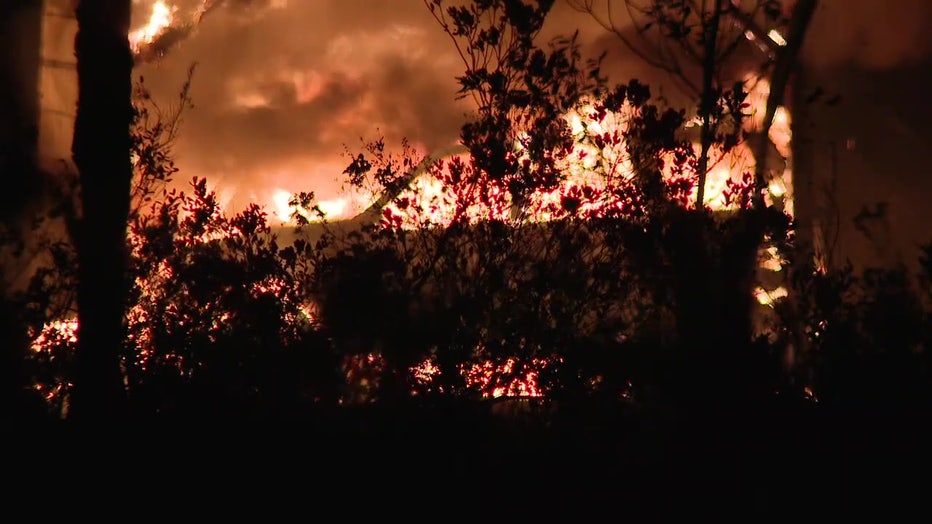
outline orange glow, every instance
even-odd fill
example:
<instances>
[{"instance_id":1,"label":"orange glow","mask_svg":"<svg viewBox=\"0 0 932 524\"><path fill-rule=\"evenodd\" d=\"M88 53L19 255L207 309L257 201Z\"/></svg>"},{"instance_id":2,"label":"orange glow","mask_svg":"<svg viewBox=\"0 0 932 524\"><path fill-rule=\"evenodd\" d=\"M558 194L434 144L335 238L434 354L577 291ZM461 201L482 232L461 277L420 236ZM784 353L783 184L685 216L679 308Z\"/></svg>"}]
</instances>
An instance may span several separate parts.
<instances>
[{"instance_id":1,"label":"orange glow","mask_svg":"<svg viewBox=\"0 0 932 524\"><path fill-rule=\"evenodd\" d=\"M509 358L503 364L495 365L491 360L470 366L466 372L466 382L468 386L478 388L483 391L483 397L490 398L496 398L504 396L521 397L543 397L538 381L538 372L534 370L528 370L522 375L505 382L496 381L496 377L506 376L513 373L516 362L514 358ZM538 366L544 365L544 361L535 358L533 365Z\"/></svg>"},{"instance_id":2,"label":"orange glow","mask_svg":"<svg viewBox=\"0 0 932 524\"><path fill-rule=\"evenodd\" d=\"M817 403L820 402L814 390L811 386L805 386L803 389L803 393L805 398L810 401Z\"/></svg>"},{"instance_id":3,"label":"orange glow","mask_svg":"<svg viewBox=\"0 0 932 524\"><path fill-rule=\"evenodd\" d=\"M162 0L158 0L153 5L149 19L145 26L134 30L129 33L129 39L132 51L137 53L146 45L151 43L167 29L174 22L174 14L178 8L173 6Z\"/></svg>"},{"instance_id":4,"label":"orange glow","mask_svg":"<svg viewBox=\"0 0 932 524\"><path fill-rule=\"evenodd\" d=\"M45 324L37 337L32 341L31 348L33 351L38 352L49 349L51 347L65 345L72 345L77 343L77 333L79 324L77 319L56 320Z\"/></svg>"},{"instance_id":5,"label":"orange glow","mask_svg":"<svg viewBox=\"0 0 932 524\"><path fill-rule=\"evenodd\" d=\"M538 373L535 369L527 371L521 376L514 377L502 383L498 377L507 376L513 373L516 362L514 358L509 358L503 364L497 365L490 361L474 364L462 369L467 386L482 391L483 398L498 398L503 396L536 398L544 396L538 382ZM416 381L422 384L429 384L441 372L433 361L429 359L410 369ZM536 366L544 365L544 361L537 359L532 363Z\"/></svg>"},{"instance_id":6,"label":"orange glow","mask_svg":"<svg viewBox=\"0 0 932 524\"><path fill-rule=\"evenodd\" d=\"M632 179L634 170L624 137L628 107L597 120L594 116L596 104L585 101L563 117L575 141L574 149L559 165L567 177L555 191L532 194L519 220L534 222L546 222L564 214L561 210L561 198L574 187L600 192L610 185L623 185ZM476 194L455 194L429 171L419 177L386 208L400 227L411 229L447 224L457 213L457 206L470 221L493 220L511 221L508 195L496 195L506 204L495 209L478 203ZM712 210L734 209L739 202L726 196L745 182L745 176L754 172L755 158L747 143L740 143L725 153L712 151L705 186L705 205ZM789 160L782 169L776 156L790 157L791 118L785 107L778 107L768 134L775 154L768 161L775 171L768 182L765 198L768 205L781 205L782 210L792 216L792 176ZM328 220L350 219L376 201L377 195L359 193L317 202L318 207ZM744 80L750 106L745 124L747 131L761 130L770 87L767 79L750 75ZM319 220L317 212L290 207L291 192L277 187L264 200L266 208L280 221L290 224L292 214L297 212L310 221ZM268 101L242 84L235 89L237 104L243 107L264 106ZM314 74L296 74L289 80L303 96L313 97L317 80ZM598 197L583 200L578 211L583 214L598 210L606 204ZM673 179L673 158L663 157L664 176ZM605 145L598 149L596 136L615 138L603 141ZM468 165L469 157L462 154L457 157ZM679 176L696 176L687 170ZM701 146L696 143L694 147L697 157ZM696 187L689 196L695 199ZM521 146L516 144L516 151L520 154ZM687 127L698 125L694 120ZM444 159L448 162L454 157L449 156Z\"/></svg>"},{"instance_id":7,"label":"orange glow","mask_svg":"<svg viewBox=\"0 0 932 524\"><path fill-rule=\"evenodd\" d=\"M771 271L777 272L782 271L784 263L786 262L779 252L778 248L774 246L770 246L762 250L760 263L759 267Z\"/></svg>"},{"instance_id":8,"label":"orange glow","mask_svg":"<svg viewBox=\"0 0 932 524\"><path fill-rule=\"evenodd\" d=\"M422 384L428 384L440 373L440 369L434 363L434 362L429 359L410 369L416 381Z\"/></svg>"},{"instance_id":9,"label":"orange glow","mask_svg":"<svg viewBox=\"0 0 932 524\"><path fill-rule=\"evenodd\" d=\"M605 120L595 121L589 115L595 111L590 103L566 115L566 121L577 143L576 149L562 166L568 177L556 191L533 195L526 218L531 221L550 221L557 213L563 192L574 186L604 187L607 180L628 180L632 178L633 169L623 141L597 149L588 142L581 141L586 135L615 133L624 128L624 115L609 115ZM485 397L517 396L540 397L544 395L538 380L539 371L548 362L536 359L514 377L517 359L511 358L498 365L490 361L474 364L462 370L468 385L480 389ZM397 202L388 206L390 211L406 217L403 227L423 227L425 223L443 223L453 216L457 203L438 180L425 174L416 180L402 198L416 198L420 207L401 208ZM730 152L712 159L706 185L706 205L715 210L727 208L722 194L729 180L736 180L753 168L753 156L747 145L739 144ZM154 41L172 25L177 8L161 0L154 2L148 24L130 33L129 39L134 52ZM37 352L50 347L77 343L77 319L47 323L30 347ZM296 212L311 221L320 219L315 211L291 205L292 192L279 188L271 191L271 203L265 207L280 221L289 222ZM380 356L371 354L347 362L348 377L357 376L362 387L372 387L384 364ZM358 207L374 200L348 196L317 202L317 207L327 219L346 219ZM768 136L782 156L789 156L790 132L790 114L779 107ZM751 126L760 129L768 88L766 80L758 80L749 99L752 103ZM770 196L792 202L790 172L788 168L781 177L774 177L767 188ZM148 300L160 278L172 278L171 271L164 261L138 285L144 292L141 300ZM301 102L315 98L321 88L319 77L295 76ZM490 210L474 203L466 212L470 219L508 219L508 210ZM236 228L210 228L195 238L195 242L212 242L241 234ZM759 304L772 307L776 301L787 295L787 289L780 287L770 291L759 288L753 292ZM283 280L270 280L255 284L252 292L278 294L286 286ZM411 370L419 380L429 381L440 371L433 363L427 361ZM152 333L142 330L134 340L143 361L149 357ZM245 93L236 103L243 107L260 107L270 103L257 93ZM768 248L763 267L777 272L780 268L780 257L775 248ZM144 308L135 305L128 313L130 326L147 322ZM316 305L300 306L301 315L312 321L316 318ZM229 312L219 312L211 327L218 329L229 320ZM600 204L594 202L584 204L583 211ZM137 250L139 242L130 236L131 245ZM214 213L223 214L220 204Z\"/></svg>"},{"instance_id":10,"label":"orange glow","mask_svg":"<svg viewBox=\"0 0 932 524\"><path fill-rule=\"evenodd\" d=\"M522 219L535 222L552 220L560 208L561 197L572 187L587 187L599 192L609 184L623 184L632 179L634 171L623 135L626 123L625 108L619 114L608 114L601 121L593 118L595 104L583 102L578 109L565 114L565 120L575 140L574 148L561 165L567 177L555 191L532 195ZM740 143L724 154L712 150L705 186L705 205L712 210L733 209L739 204L726 196L731 186L740 185L745 175L754 172L755 161L753 152L747 143ZM427 223L444 224L454 216L457 202L432 175L423 175L413 184L411 189L400 196L406 201L418 204L401 209L395 204L387 206L391 214L402 217L402 227L417 228ZM768 80L751 75L746 78L745 86L748 91L749 117L745 122L746 131L762 130L770 87ZM792 174L789 161L782 170L771 157L768 165L777 168L768 185L765 197L771 206L780 201L785 212L792 215ZM773 149L784 159L790 158L791 118L785 107L778 107L768 134ZM471 220L494 219L508 219L508 209L494 211L478 204L466 208L466 214ZM671 179L676 175L672 172L673 158L663 158L665 178ZM594 199L582 203L581 212L593 210L604 204ZM616 138L602 141L605 145L601 149L592 144L595 136ZM694 142L695 154L699 155L700 145ZM694 200L696 192L695 186L690 196Z\"/></svg>"},{"instance_id":11,"label":"orange glow","mask_svg":"<svg viewBox=\"0 0 932 524\"><path fill-rule=\"evenodd\" d=\"M779 31L775 29L769 30L768 36L773 42L780 46L786 46L787 42Z\"/></svg>"},{"instance_id":12,"label":"orange glow","mask_svg":"<svg viewBox=\"0 0 932 524\"><path fill-rule=\"evenodd\" d=\"M300 215L310 222L321 221L321 213L324 219L330 220L351 218L350 213L358 209L362 204L358 202L354 204L353 200L358 200L349 195L333 199L317 201L315 205L317 209L305 209L301 207L290 205L294 194L284 189L276 189L272 194L272 201L271 208L276 219L285 223L293 223L292 215L296 214Z\"/></svg>"},{"instance_id":13,"label":"orange glow","mask_svg":"<svg viewBox=\"0 0 932 524\"><path fill-rule=\"evenodd\" d=\"M275 211L275 216L280 220L284 222L290 222L292 213L298 211L295 207L291 207L289 203L292 197L291 193L283 189L279 189L274 192L272 199L273 201L273 208Z\"/></svg>"},{"instance_id":14,"label":"orange glow","mask_svg":"<svg viewBox=\"0 0 932 524\"><path fill-rule=\"evenodd\" d=\"M759 304L766 306L773 307L773 306L777 300L787 297L788 293L787 289L781 286L773 290L769 291L759 287L755 289L754 294Z\"/></svg>"}]
</instances>

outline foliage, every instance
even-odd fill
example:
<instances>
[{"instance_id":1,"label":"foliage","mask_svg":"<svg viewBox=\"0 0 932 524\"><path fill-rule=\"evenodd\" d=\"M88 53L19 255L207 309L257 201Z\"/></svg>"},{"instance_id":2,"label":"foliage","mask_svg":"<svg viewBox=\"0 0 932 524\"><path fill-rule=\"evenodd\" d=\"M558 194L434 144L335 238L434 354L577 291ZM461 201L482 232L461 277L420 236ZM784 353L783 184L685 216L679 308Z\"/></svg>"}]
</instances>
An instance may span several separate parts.
<instances>
[{"instance_id":1,"label":"foliage","mask_svg":"<svg viewBox=\"0 0 932 524\"><path fill-rule=\"evenodd\" d=\"M721 219L683 209L696 182L697 155L684 133L684 112L654 104L648 87L636 81L609 88L598 75L598 61L582 63L574 40L559 40L542 51L534 40L548 5L530 6L514 2L480 2L443 11L440 1L428 6L458 47L468 73L460 79L461 93L478 101L475 119L463 128L462 138L471 155L433 164L428 175L438 189L433 197L414 191L401 194L384 212L381 223L362 232L331 264L340 267L321 274L323 323L333 328L342 324L364 352L378 348L394 390L385 395L403 396L415 386L404 372L426 359L437 376L428 391L490 396L514 390L515 380L533 378L533 392L551 395L631 395L632 385L657 384L657 369L669 367L673 358L685 371L684 347L709 345L703 332L728 333L731 321L749 323L751 281L759 231L785 235L788 219L778 212L743 212ZM419 162L386 154L380 141L352 160L347 173L356 184L378 184L386 173L409 173ZM714 114L716 121L730 119L739 129L744 94L738 89L721 97L723 110ZM739 210L749 208L751 185L746 176L745 185L732 187L731 196ZM725 344L731 353L750 343L748 326ZM690 362L715 361L721 368L728 360L692 356L703 347L690 347ZM574 132L565 115L582 112L582 132ZM377 320L361 331L352 321L362 312ZM569 179L579 161L588 166L584 178ZM526 95L546 98L526 107L520 101ZM488 369L483 380L469 378L475 369ZM722 134L720 150L735 146ZM727 298L710 305L716 293Z\"/></svg>"},{"instance_id":2,"label":"foliage","mask_svg":"<svg viewBox=\"0 0 932 524\"><path fill-rule=\"evenodd\" d=\"M797 380L810 387L823 403L841 406L870 406L907 405L932 401L930 354L932 343L929 329L930 309L906 267L868 268L856 275L849 264L837 270L798 272L793 283L798 299L792 307L784 306L779 311L786 326L803 324L806 338L803 342L807 351L801 354Z\"/></svg>"},{"instance_id":3,"label":"foliage","mask_svg":"<svg viewBox=\"0 0 932 524\"><path fill-rule=\"evenodd\" d=\"M292 197L298 240L281 247L262 209L254 206L227 217L203 178L192 180L189 194L162 187L176 172L169 155L177 114L146 111L151 102L140 88L133 148L138 161L129 236L129 292L122 363L130 398L141 414L301 413L312 405L437 403L511 396L541 396L572 406L596 399L641 408L767 404L775 394L840 403L881 398L863 385L879 379L892 399L927 396L929 332L929 246L922 281L928 296L916 295L904 269L872 271L856 277L849 271L805 271L806 254L793 252L792 220L777 209L754 207L755 185L750 172L728 184L726 212L692 206L704 154L717 159L736 146L746 105L742 87L719 91L707 121L717 130L702 152L692 147L685 111L664 106L641 81L611 86L599 75L598 61L584 61L573 37L539 45L537 37L551 3L487 0L446 8L436 0L427 6L456 45L466 68L459 93L476 101L476 112L460 134L468 154L427 161L405 144L397 153L378 139L350 156L344 175L351 185L396 196L371 223L327 224L308 191ZM66 408L73 338L51 321L73 318L74 250L64 241L50 246L51 265L37 273L23 301L34 337L45 336L32 359L35 383L59 411ZM752 291L759 281L758 261L764 238L786 255L794 275L792 299L773 304L774 324L758 337ZM796 361L785 367L788 348L797 350Z\"/></svg>"},{"instance_id":4,"label":"foliage","mask_svg":"<svg viewBox=\"0 0 932 524\"><path fill-rule=\"evenodd\" d=\"M287 409L287 405L336 396L334 381L321 370L336 368L323 362L329 358L298 287L293 285L308 269L306 263L298 263L295 248L279 249L262 210L253 206L229 218L224 215L204 179L192 181L190 194L164 189L177 171L169 155L182 110L189 105L187 82L175 108L165 112L152 102L141 82L137 85L133 143L136 175L127 244L130 257L127 277L131 284L126 303L126 337L121 358L125 382L135 409L142 413L187 410ZM46 395L55 411L65 414L73 369L76 272L75 251L70 241L56 241L49 246L49 265L39 270L21 299L32 338L40 337L31 363L36 389Z\"/></svg>"},{"instance_id":5,"label":"foliage","mask_svg":"<svg viewBox=\"0 0 932 524\"><path fill-rule=\"evenodd\" d=\"M461 96L471 96L477 104L476 118L462 128L461 138L471 154L467 183L479 186L477 196L483 204L490 205L507 195L513 204L515 214L519 216L524 201L530 193L555 189L565 175L558 163L572 150L572 137L560 117L574 107L581 97L595 94L599 83L598 61L583 62L575 38L560 38L549 43L546 50L538 48L534 44L553 1L530 4L519 1L484 1L443 9L442 1L434 0L426 4L444 31L452 38L467 71L459 79Z\"/></svg>"}]
</instances>

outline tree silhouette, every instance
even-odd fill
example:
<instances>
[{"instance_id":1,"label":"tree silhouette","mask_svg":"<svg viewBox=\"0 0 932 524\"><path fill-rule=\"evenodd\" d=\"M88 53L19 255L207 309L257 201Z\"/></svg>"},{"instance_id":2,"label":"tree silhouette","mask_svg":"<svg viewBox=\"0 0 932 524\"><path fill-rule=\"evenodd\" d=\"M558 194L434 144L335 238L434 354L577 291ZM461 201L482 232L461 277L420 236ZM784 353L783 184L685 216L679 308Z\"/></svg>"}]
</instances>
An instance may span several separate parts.
<instances>
[{"instance_id":1,"label":"tree silhouette","mask_svg":"<svg viewBox=\"0 0 932 524\"><path fill-rule=\"evenodd\" d=\"M292 196L296 241L282 246L261 207L226 213L205 179L194 179L184 193L164 186L177 173L169 152L180 117L160 111L141 82L134 93L130 149L135 160L124 245L122 316L126 331L115 354L121 386L135 414L163 417L283 417L338 412L336 419L400 438L420 436L434 415L481 424L480 435L537 436L543 449L578 430L577 443L613 446L600 432L613 424L672 418L698 424L742 421L779 404L794 416L811 407L926 402L929 398L929 256L918 294L904 270L863 273L796 271L788 283L802 299L795 307L772 301L763 332L753 303L762 237L781 248L783 268L798 263L790 219L778 209L755 207L753 173L731 181L725 191L726 209L715 213L693 206L701 154L690 141L685 111L668 107L638 80L611 86L599 74L599 60L584 61L573 38L540 43L536 37L550 5L499 0L452 6L433 1L427 6L460 50L466 69L459 94L476 100L476 111L461 133L463 155L427 161L405 143L396 151L379 139L349 155L346 182L376 192L384 206L347 225L326 222L309 191ZM37 390L61 413L80 401L82 342L67 323L84 275L81 236L77 245L61 242L48 247L52 265L38 272L21 304L35 336L30 369ZM712 117L734 122L742 118L743 90L722 93ZM780 362L801 331L812 346L789 371ZM728 134L717 134L709 149L716 154L735 146ZM186 84L178 108L188 104Z\"/></svg>"},{"instance_id":2,"label":"tree silhouette","mask_svg":"<svg viewBox=\"0 0 932 524\"><path fill-rule=\"evenodd\" d=\"M422 165L417 158L391 156L380 141L354 157L346 172L353 183L373 185L396 197L378 226L361 231L319 275L322 322L335 332L337 344L351 339L361 353L376 351L387 381L381 385L404 397L413 387L409 370L424 359L433 364L437 381L430 391L460 391L473 396L508 393L518 378L534 376L539 390L555 396L619 395L631 393L631 385L664 382L664 389L733 391L738 387L767 389L749 378L747 356L751 340L752 285L759 239L768 231L775 240L786 235L787 218L774 210L750 210L752 183L732 187L729 194L738 211L718 220L704 211L689 212L683 207L694 184L699 160L684 134L685 113L653 103L650 88L636 81L610 88L599 75L598 61L583 61L574 39L559 39L540 49L534 40L550 4L483 2L445 8L439 1L427 6L455 43L468 72L460 78L461 94L477 101L476 117L463 128L462 139L471 156L433 164L427 176L441 188L437 197L397 191L396 184ZM716 118L736 120L743 118L741 89L722 95ZM354 311L366 311L379 321L361 330L355 323ZM588 180L567 179L579 161L588 161ZM576 111L587 122L575 133L566 115ZM678 377L647 376L675 365ZM719 136L715 146L726 150L731 142ZM771 356L763 349L750 359L767 360Z\"/></svg>"},{"instance_id":3,"label":"tree silhouette","mask_svg":"<svg viewBox=\"0 0 932 524\"><path fill-rule=\"evenodd\" d=\"M142 415L186 416L199 413L240 414L295 412L296 406L338 397L337 365L317 331L300 284L312 261L303 250L279 249L262 210L254 206L230 217L225 215L203 179L192 181L190 194L166 189L177 171L169 153L184 111L188 110L190 78L183 87L177 103L165 109L150 97L141 78L135 89L131 152L136 160L126 244L128 290L123 298L126 329L117 357L133 414ZM47 398L54 413L70 416L77 340L69 323L60 320L74 317L74 291L81 275L76 271L77 250L71 243L59 242L49 247L52 265L37 272L23 300L33 332L37 335L31 369L37 390Z\"/></svg>"},{"instance_id":4,"label":"tree silhouette","mask_svg":"<svg viewBox=\"0 0 932 524\"><path fill-rule=\"evenodd\" d=\"M114 417L121 411L125 396L119 357L120 348L124 337L123 312L126 287L126 231L132 175L130 155L130 126L132 118L132 57L127 37L130 23L131 4L130 0L104 0L92 2L81 2L77 9L78 31L75 42L79 93L72 155L79 172L81 197L81 221L76 240L79 271L77 300L80 321L79 346L76 356L75 390L71 408L75 417L93 419Z\"/></svg>"},{"instance_id":5,"label":"tree silhouette","mask_svg":"<svg viewBox=\"0 0 932 524\"><path fill-rule=\"evenodd\" d=\"M777 108L781 105L810 20L816 5L816 0L805 0L796 4L791 15L787 17L783 6L777 0L758 0L742 4L720 0L699 3L684 1L630 0L603 3L593 0L570 0L571 7L588 14L646 63L666 72L686 93L699 99L697 115L701 119L698 176L697 208L703 206L706 175L710 165L710 150L719 133L728 131L712 124L716 121L725 122L717 108L721 95L727 91L729 85L744 79L735 77L733 62L740 63L747 60L736 59L737 51L748 39L761 49L761 72L767 71L770 88L762 128L749 137L756 163L755 176L755 205L763 207L763 191L766 186L768 136ZM762 29L764 25L773 27L772 33ZM625 26L626 19L632 23L630 29Z\"/></svg>"}]
</instances>

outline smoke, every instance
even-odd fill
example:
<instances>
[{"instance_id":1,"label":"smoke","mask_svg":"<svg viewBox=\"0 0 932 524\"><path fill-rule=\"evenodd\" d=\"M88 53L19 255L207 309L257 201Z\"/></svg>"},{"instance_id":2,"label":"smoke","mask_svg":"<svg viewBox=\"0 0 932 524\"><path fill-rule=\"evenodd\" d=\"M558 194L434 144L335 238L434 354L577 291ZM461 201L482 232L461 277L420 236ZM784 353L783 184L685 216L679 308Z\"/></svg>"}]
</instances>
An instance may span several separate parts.
<instances>
[{"instance_id":1,"label":"smoke","mask_svg":"<svg viewBox=\"0 0 932 524\"><path fill-rule=\"evenodd\" d=\"M347 161L342 155L345 146L356 148L362 140L384 136L388 144L399 144L405 136L425 152L454 143L469 107L454 100L457 87L455 77L463 69L448 39L441 33L420 1L394 2L370 2L363 0L290 1L274 0L226 0L205 4L193 1L175 4L182 19L206 6L195 31L159 59L136 68L158 99L170 99L182 85L187 68L193 62L199 63L191 94L196 107L187 114L175 151L185 181L192 176L208 176L237 206L254 199L266 204L275 189L316 191L322 198L334 198L340 189L339 177ZM137 20L145 20L148 5L140 5Z\"/></svg>"},{"instance_id":2,"label":"smoke","mask_svg":"<svg viewBox=\"0 0 932 524\"><path fill-rule=\"evenodd\" d=\"M456 80L464 68L452 45L420 0L180 0L173 2L182 23L163 34L164 49L150 62L136 68L158 99L171 99L182 85L189 65L198 62L192 93L196 108L188 113L175 151L184 180L194 175L211 177L236 205L252 199L268 204L274 190L315 190L322 198L334 198L339 191L344 145L355 148L361 140L383 135L390 145L406 137L426 152L455 143L469 106L455 100ZM826 68L846 64L875 69L900 67L923 59L932 47L931 33L922 29L932 16L932 3L921 0L901 0L895 3L860 0L821 0L802 53L802 60L814 67ZM545 38L580 30L580 39L589 55L607 51L604 71L613 82L636 77L655 86L666 85L665 94L675 93L667 75L647 66L585 15L577 12L561 1L556 5L545 27ZM144 0L136 3L135 26L143 23L153 2ZM748 54L747 67L759 63L759 57Z\"/></svg>"},{"instance_id":3,"label":"smoke","mask_svg":"<svg viewBox=\"0 0 932 524\"><path fill-rule=\"evenodd\" d=\"M932 3L925 0L899 0L895 2L882 2L867 0L822 0L812 22L804 51L804 59L814 67L832 67L842 64L855 64L867 69L887 69L912 66L929 56L932 46L932 35L927 29L932 21Z\"/></svg>"}]
</instances>

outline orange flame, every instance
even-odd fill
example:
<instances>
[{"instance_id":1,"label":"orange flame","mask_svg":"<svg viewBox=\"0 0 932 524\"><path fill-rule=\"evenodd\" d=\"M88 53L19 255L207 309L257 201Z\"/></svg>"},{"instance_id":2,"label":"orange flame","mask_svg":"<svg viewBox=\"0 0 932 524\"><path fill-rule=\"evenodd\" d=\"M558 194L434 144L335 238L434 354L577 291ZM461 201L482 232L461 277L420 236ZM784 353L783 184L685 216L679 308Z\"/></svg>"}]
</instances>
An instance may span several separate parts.
<instances>
[{"instance_id":1,"label":"orange flame","mask_svg":"<svg viewBox=\"0 0 932 524\"><path fill-rule=\"evenodd\" d=\"M167 29L174 22L174 14L178 8L173 6L162 0L158 0L153 4L150 16L146 25L130 32L129 37L130 45L134 53L138 53L144 46L151 43Z\"/></svg>"}]
</instances>

